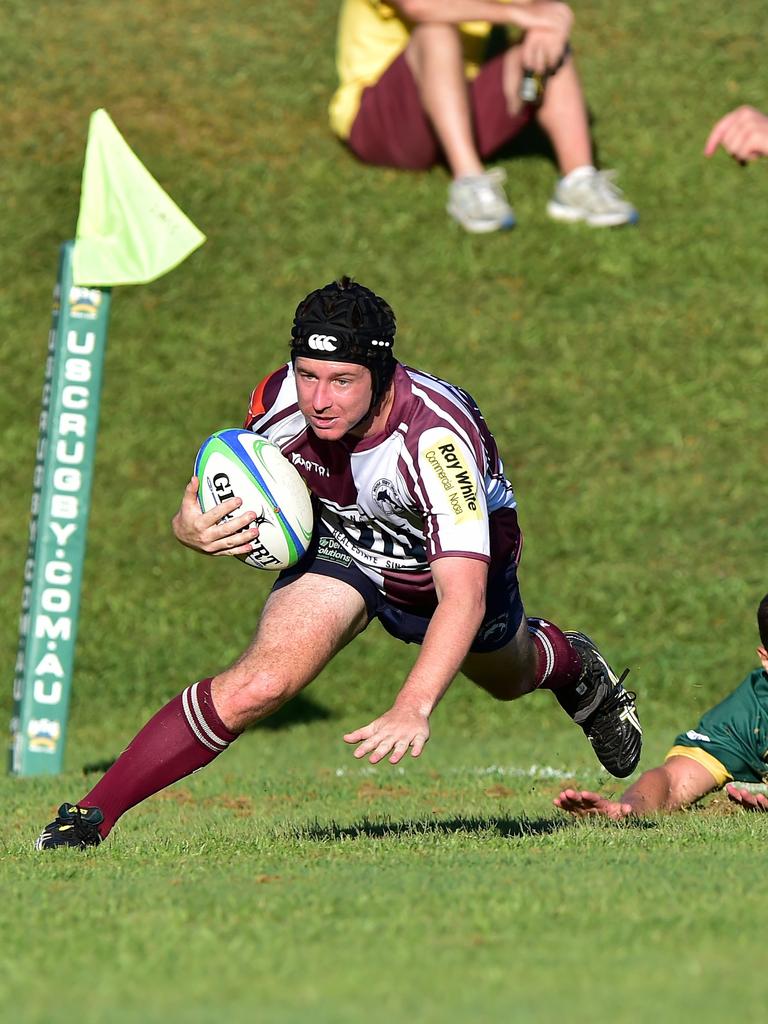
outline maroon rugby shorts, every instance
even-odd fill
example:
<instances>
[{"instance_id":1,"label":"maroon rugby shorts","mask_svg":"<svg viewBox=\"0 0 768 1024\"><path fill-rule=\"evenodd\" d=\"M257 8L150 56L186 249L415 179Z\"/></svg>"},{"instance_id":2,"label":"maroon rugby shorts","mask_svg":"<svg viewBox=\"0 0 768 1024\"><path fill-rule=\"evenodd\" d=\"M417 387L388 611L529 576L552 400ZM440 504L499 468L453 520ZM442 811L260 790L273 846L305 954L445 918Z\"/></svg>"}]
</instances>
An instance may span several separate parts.
<instances>
[{"instance_id":1,"label":"maroon rugby shorts","mask_svg":"<svg viewBox=\"0 0 768 1024\"><path fill-rule=\"evenodd\" d=\"M352 126L348 144L353 153L365 163L411 170L425 170L443 160L441 149L431 124L423 109L417 85L403 51L376 82L363 91L359 110ZM502 82L503 53L484 64L475 78L469 82L470 105L476 143L480 157L486 159L517 135L532 118L535 107L525 103L520 112L513 116L508 113Z\"/></svg>"},{"instance_id":2,"label":"maroon rugby shorts","mask_svg":"<svg viewBox=\"0 0 768 1024\"><path fill-rule=\"evenodd\" d=\"M369 622L377 617L385 630L402 642L422 644L431 620L431 614L421 614L396 606L379 591L375 584L356 564L348 553L342 549L322 520L317 520L309 549L297 564L282 571L273 586L274 591L290 585L304 574L320 575L340 580L357 591L365 602ZM486 653L501 649L516 635L525 614L518 584L516 557L512 555L490 575L487 588L485 616L470 649L473 653ZM516 555L519 555L521 537L518 530ZM517 532L516 515L513 522Z\"/></svg>"}]
</instances>

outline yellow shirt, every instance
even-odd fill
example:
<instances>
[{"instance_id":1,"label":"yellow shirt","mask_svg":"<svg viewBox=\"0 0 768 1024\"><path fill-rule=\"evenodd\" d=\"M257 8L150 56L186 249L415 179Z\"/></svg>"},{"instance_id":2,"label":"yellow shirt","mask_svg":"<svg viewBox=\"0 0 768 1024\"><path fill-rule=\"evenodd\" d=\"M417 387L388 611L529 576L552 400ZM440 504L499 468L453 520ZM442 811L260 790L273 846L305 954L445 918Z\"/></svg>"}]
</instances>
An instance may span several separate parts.
<instances>
[{"instance_id":1,"label":"yellow shirt","mask_svg":"<svg viewBox=\"0 0 768 1024\"><path fill-rule=\"evenodd\" d=\"M331 128L340 138L347 139L358 111L363 90L377 81L393 61L405 48L410 37L411 25L400 17L396 9L381 0L342 0L337 33L337 68L340 84L331 101L329 111ZM460 24L467 76L473 78L482 62L492 26L485 21Z\"/></svg>"}]
</instances>

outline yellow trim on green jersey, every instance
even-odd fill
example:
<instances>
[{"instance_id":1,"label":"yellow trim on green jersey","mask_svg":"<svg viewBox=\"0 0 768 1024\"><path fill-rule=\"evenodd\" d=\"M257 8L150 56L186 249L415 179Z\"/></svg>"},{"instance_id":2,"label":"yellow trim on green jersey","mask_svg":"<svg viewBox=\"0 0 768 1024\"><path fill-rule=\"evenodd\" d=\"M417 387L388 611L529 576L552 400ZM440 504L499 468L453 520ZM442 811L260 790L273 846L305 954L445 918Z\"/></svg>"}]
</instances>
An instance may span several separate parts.
<instances>
[{"instance_id":1,"label":"yellow trim on green jersey","mask_svg":"<svg viewBox=\"0 0 768 1024\"><path fill-rule=\"evenodd\" d=\"M715 780L719 788L728 782L733 781L733 777L719 760L706 751L699 747L673 746L665 756L665 761L678 756L687 757L696 761L708 770Z\"/></svg>"}]
</instances>

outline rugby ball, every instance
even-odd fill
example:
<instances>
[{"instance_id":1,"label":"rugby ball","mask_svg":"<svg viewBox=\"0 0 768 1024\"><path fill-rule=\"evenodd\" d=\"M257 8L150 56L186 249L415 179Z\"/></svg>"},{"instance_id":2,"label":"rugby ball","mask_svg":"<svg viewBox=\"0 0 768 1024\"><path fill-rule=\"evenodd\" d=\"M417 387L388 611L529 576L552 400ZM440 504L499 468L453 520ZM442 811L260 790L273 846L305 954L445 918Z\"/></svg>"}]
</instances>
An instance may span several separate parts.
<instances>
[{"instance_id":1,"label":"rugby ball","mask_svg":"<svg viewBox=\"0 0 768 1024\"><path fill-rule=\"evenodd\" d=\"M240 428L217 431L202 443L195 462L195 475L199 478L198 500L202 511L207 512L229 497L241 497L243 505L224 519L232 519L250 510L258 514L259 535L250 554L236 556L248 565L265 570L278 571L296 564L305 553L311 539L314 519L310 492L296 469L282 454L277 446L260 435Z\"/></svg>"}]
</instances>

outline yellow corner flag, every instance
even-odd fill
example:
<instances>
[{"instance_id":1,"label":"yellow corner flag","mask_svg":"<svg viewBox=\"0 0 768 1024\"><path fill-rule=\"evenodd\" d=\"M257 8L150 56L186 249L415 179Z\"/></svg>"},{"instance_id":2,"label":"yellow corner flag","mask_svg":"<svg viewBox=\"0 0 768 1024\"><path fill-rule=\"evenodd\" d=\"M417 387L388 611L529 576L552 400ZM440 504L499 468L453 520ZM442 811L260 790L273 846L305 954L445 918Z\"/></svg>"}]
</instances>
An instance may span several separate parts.
<instances>
[{"instance_id":1,"label":"yellow corner flag","mask_svg":"<svg viewBox=\"0 0 768 1024\"><path fill-rule=\"evenodd\" d=\"M146 283L159 277L176 266L205 241L205 237L178 207L146 169L127 144L105 110L100 109L91 114L82 181L80 208L73 255L73 282L79 286L107 286Z\"/></svg>"}]
</instances>

